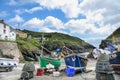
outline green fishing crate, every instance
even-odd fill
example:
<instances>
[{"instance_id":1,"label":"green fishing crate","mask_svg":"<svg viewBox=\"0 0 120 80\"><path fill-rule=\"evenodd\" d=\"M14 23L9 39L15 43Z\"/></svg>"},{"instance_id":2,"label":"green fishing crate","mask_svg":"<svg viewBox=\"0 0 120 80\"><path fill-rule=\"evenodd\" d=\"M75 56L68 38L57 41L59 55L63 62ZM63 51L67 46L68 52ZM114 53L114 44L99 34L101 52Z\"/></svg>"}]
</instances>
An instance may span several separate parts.
<instances>
[{"instance_id":1,"label":"green fishing crate","mask_svg":"<svg viewBox=\"0 0 120 80\"><path fill-rule=\"evenodd\" d=\"M40 57L40 61L38 62L40 62L40 66L41 68L45 67L46 69L46 65L49 63L50 63L56 67L59 67L61 65L61 61L56 59L45 57Z\"/></svg>"}]
</instances>

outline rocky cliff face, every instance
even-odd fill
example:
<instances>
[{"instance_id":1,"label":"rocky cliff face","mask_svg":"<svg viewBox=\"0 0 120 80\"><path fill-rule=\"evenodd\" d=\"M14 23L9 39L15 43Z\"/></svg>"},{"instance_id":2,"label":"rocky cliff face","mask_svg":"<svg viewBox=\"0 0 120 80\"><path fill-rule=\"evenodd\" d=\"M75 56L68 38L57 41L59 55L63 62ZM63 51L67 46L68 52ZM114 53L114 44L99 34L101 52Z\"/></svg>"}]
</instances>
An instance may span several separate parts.
<instances>
[{"instance_id":1,"label":"rocky cliff face","mask_svg":"<svg viewBox=\"0 0 120 80\"><path fill-rule=\"evenodd\" d=\"M19 58L23 58L21 53L18 48L17 43L13 42L0 42L0 52L1 54L0 55L3 56L7 55L8 56L15 56Z\"/></svg>"}]
</instances>

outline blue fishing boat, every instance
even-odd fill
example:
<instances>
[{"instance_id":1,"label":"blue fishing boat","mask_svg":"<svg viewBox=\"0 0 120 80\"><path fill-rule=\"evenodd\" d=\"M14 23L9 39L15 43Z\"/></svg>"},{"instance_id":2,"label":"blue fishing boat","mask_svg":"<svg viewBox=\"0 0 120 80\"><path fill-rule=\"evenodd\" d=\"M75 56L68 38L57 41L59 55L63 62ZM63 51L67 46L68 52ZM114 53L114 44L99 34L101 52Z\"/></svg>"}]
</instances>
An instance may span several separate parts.
<instances>
[{"instance_id":1,"label":"blue fishing boat","mask_svg":"<svg viewBox=\"0 0 120 80\"><path fill-rule=\"evenodd\" d=\"M64 46L62 50L62 52L64 55L64 60L67 67L73 67L73 68L86 71L87 61L89 60L84 56L80 56L82 55L72 52L74 51L68 48L69 47Z\"/></svg>"},{"instance_id":2,"label":"blue fishing boat","mask_svg":"<svg viewBox=\"0 0 120 80\"><path fill-rule=\"evenodd\" d=\"M81 70L86 71L86 68L88 59L84 57L77 54L70 54L64 57L65 63L67 67L74 67L76 69L80 69L78 70L83 69Z\"/></svg>"}]
</instances>

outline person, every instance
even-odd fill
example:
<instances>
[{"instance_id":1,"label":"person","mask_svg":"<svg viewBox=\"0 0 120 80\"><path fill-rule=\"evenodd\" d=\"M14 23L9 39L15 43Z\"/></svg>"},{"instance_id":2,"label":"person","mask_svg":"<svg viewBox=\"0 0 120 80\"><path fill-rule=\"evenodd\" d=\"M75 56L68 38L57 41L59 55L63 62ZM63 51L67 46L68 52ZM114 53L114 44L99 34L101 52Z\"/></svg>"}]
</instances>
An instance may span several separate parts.
<instances>
[{"instance_id":1,"label":"person","mask_svg":"<svg viewBox=\"0 0 120 80\"><path fill-rule=\"evenodd\" d=\"M19 62L20 61L18 57L14 56L13 57L14 62L15 60L14 66L16 66L16 68Z\"/></svg>"},{"instance_id":2,"label":"person","mask_svg":"<svg viewBox=\"0 0 120 80\"><path fill-rule=\"evenodd\" d=\"M62 50L62 54L65 55L65 56L69 54L68 49L67 51L67 47L63 46Z\"/></svg>"},{"instance_id":3,"label":"person","mask_svg":"<svg viewBox=\"0 0 120 80\"><path fill-rule=\"evenodd\" d=\"M59 59L61 52L60 48L57 48L56 51L57 56Z\"/></svg>"},{"instance_id":4,"label":"person","mask_svg":"<svg viewBox=\"0 0 120 80\"><path fill-rule=\"evenodd\" d=\"M93 51L94 60L95 59L97 59L101 52L98 48L95 48Z\"/></svg>"},{"instance_id":5,"label":"person","mask_svg":"<svg viewBox=\"0 0 120 80\"><path fill-rule=\"evenodd\" d=\"M56 51L57 54L60 54L60 48L57 48Z\"/></svg>"},{"instance_id":6,"label":"person","mask_svg":"<svg viewBox=\"0 0 120 80\"><path fill-rule=\"evenodd\" d=\"M14 60L19 63L19 58L15 56L14 55L13 60Z\"/></svg>"},{"instance_id":7,"label":"person","mask_svg":"<svg viewBox=\"0 0 120 80\"><path fill-rule=\"evenodd\" d=\"M115 47L112 43L108 43L107 46L108 49L112 54L113 50L114 52L116 48Z\"/></svg>"}]
</instances>

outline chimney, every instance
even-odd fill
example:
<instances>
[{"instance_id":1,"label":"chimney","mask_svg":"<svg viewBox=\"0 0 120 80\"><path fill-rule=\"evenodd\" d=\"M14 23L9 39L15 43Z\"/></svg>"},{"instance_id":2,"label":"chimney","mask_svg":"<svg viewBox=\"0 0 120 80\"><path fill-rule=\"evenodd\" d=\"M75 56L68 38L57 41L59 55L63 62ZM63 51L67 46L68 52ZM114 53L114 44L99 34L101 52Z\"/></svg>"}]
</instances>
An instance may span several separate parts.
<instances>
[{"instance_id":1,"label":"chimney","mask_svg":"<svg viewBox=\"0 0 120 80\"><path fill-rule=\"evenodd\" d=\"M5 23L4 22L3 18L2 20L0 20L1 23Z\"/></svg>"}]
</instances>

